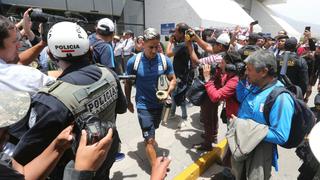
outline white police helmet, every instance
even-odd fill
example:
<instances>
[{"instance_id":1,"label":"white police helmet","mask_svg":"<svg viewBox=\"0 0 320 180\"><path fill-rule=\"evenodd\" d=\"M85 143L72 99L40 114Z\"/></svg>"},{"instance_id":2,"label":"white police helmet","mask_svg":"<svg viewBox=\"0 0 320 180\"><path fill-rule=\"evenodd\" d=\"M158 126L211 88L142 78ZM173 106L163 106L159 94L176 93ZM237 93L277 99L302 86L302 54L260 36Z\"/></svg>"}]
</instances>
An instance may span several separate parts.
<instances>
[{"instance_id":1,"label":"white police helmet","mask_svg":"<svg viewBox=\"0 0 320 180\"><path fill-rule=\"evenodd\" d=\"M89 41L88 36L84 29L77 24L76 23L68 22L59 22L51 27L51 29L49 30L47 38L48 38L47 43L48 41L48 47L52 55L56 58L63 58L61 59L74 57L81 56L87 53L89 49Z\"/></svg>"}]
</instances>

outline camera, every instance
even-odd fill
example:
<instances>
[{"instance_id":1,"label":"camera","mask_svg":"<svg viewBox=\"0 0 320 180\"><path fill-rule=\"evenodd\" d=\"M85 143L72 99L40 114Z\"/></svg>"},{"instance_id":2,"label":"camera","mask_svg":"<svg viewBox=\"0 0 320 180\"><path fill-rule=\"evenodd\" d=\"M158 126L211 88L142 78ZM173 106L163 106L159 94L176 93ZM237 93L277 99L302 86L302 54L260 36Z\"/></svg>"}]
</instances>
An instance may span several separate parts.
<instances>
[{"instance_id":1,"label":"camera","mask_svg":"<svg viewBox=\"0 0 320 180\"><path fill-rule=\"evenodd\" d=\"M257 19L256 21L251 22L250 25L253 25L251 26L258 24L259 23Z\"/></svg>"},{"instance_id":2,"label":"camera","mask_svg":"<svg viewBox=\"0 0 320 180\"><path fill-rule=\"evenodd\" d=\"M171 36L173 36L175 38L173 35L173 34L175 31L175 29L170 29L169 31L169 35L166 35L165 37L165 41L169 41Z\"/></svg>"},{"instance_id":3,"label":"camera","mask_svg":"<svg viewBox=\"0 0 320 180\"><path fill-rule=\"evenodd\" d=\"M191 30L187 30L185 33L185 38L189 41L195 34L195 32Z\"/></svg>"},{"instance_id":4,"label":"camera","mask_svg":"<svg viewBox=\"0 0 320 180\"><path fill-rule=\"evenodd\" d=\"M29 15L30 17L32 22L35 22L42 23L43 33L42 35L41 33L42 39L42 40L47 41L47 34L50 28L55 24L59 22L65 21L74 22L78 23L79 24L88 22L86 20L82 20L77 18L72 18L55 15L44 13L36 9L29 11Z\"/></svg>"},{"instance_id":5,"label":"camera","mask_svg":"<svg viewBox=\"0 0 320 180\"><path fill-rule=\"evenodd\" d=\"M75 138L72 147L72 148L75 153L80 141L81 133L82 130L85 130L87 134L87 145L89 145L93 144L97 142L106 136L107 133L110 128L115 129L115 124L110 121L103 121L98 117L94 115L89 113L90 114L86 114L79 116L75 122L74 130Z\"/></svg>"},{"instance_id":6,"label":"camera","mask_svg":"<svg viewBox=\"0 0 320 180\"><path fill-rule=\"evenodd\" d=\"M245 63L241 62L237 62L239 63L231 64L226 64L225 69L225 71L230 73L231 72L232 72L239 76L239 77L243 77L245 74L246 67Z\"/></svg>"},{"instance_id":7,"label":"camera","mask_svg":"<svg viewBox=\"0 0 320 180\"><path fill-rule=\"evenodd\" d=\"M217 67L218 69L218 64L216 63L212 63L210 67L210 75L212 78L215 74ZM199 78L200 80L204 80L203 72L204 64L200 64L198 67L199 74Z\"/></svg>"}]
</instances>

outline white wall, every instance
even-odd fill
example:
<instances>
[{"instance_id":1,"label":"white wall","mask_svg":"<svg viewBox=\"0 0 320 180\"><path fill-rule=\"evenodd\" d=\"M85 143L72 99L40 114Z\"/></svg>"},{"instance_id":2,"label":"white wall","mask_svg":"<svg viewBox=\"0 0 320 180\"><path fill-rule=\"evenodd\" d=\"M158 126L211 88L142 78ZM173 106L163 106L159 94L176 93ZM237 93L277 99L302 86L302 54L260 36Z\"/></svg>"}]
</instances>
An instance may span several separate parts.
<instances>
[{"instance_id":1,"label":"white wall","mask_svg":"<svg viewBox=\"0 0 320 180\"><path fill-rule=\"evenodd\" d=\"M146 28L151 27L156 28L160 33L160 25L166 23L175 23L175 24L183 22L188 24L189 26L194 27L198 27L202 24L200 18L189 4L184 0L146 0L145 3L145 24Z\"/></svg>"},{"instance_id":2,"label":"white wall","mask_svg":"<svg viewBox=\"0 0 320 180\"><path fill-rule=\"evenodd\" d=\"M276 36L278 31L285 29L288 33L289 36L293 36L297 38L299 38L299 32L288 23L284 20L279 17L271 11L268 7L261 3L256 0L252 2L251 17L254 19L259 21L259 23L263 29L263 32L267 32L272 34L272 36Z\"/></svg>"},{"instance_id":3,"label":"white wall","mask_svg":"<svg viewBox=\"0 0 320 180\"><path fill-rule=\"evenodd\" d=\"M252 5L251 14L250 14L252 18L259 21L259 23L263 29L263 32L268 32L272 34L272 36L276 35L278 31L282 29L282 28L270 15L270 13L260 2L254 1L253 0Z\"/></svg>"}]
</instances>

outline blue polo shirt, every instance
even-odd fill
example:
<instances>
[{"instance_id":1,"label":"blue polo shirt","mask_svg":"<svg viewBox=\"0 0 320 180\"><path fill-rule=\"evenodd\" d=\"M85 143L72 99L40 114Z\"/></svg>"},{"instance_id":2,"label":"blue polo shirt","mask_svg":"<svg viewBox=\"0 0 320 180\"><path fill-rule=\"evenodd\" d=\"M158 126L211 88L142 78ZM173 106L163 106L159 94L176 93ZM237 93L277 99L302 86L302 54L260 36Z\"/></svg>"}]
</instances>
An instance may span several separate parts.
<instances>
[{"instance_id":1,"label":"blue polo shirt","mask_svg":"<svg viewBox=\"0 0 320 180\"><path fill-rule=\"evenodd\" d=\"M262 91L258 87L250 85L245 80L241 80L238 84L236 91L237 94L237 98L240 103L240 107L238 113L238 117L244 119L251 119L261 124L267 124L263 113L264 104L267 97L270 93L275 87L281 87L285 86L279 81L278 81L272 86ZM284 144L288 140L290 132L291 126L292 117L294 112L294 102L290 94L285 93L281 93L276 99L274 103L270 112L270 121L269 131L263 141L269 142L275 144ZM278 155L276 147L274 145L273 152L273 165L277 171L278 169L278 161L277 163Z\"/></svg>"},{"instance_id":2,"label":"blue polo shirt","mask_svg":"<svg viewBox=\"0 0 320 180\"><path fill-rule=\"evenodd\" d=\"M162 104L160 104L156 96L157 86L158 82L158 77L163 74L170 75L174 75L173 66L170 59L166 56L167 67L166 71L164 71L160 54L157 54L155 58L151 59L148 59L142 54L140 62L138 68L136 72L136 99L135 97L137 109L158 109L162 108ZM136 54L128 60L127 67L127 74L130 75L134 74L133 69L134 63L136 58Z\"/></svg>"}]
</instances>

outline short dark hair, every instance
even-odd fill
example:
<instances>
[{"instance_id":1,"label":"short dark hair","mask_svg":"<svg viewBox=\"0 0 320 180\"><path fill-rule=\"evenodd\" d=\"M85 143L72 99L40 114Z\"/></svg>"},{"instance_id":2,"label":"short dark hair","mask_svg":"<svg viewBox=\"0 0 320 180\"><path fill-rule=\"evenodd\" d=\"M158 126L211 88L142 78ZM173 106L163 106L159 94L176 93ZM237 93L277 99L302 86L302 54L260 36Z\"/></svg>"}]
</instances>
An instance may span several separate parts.
<instances>
[{"instance_id":1,"label":"short dark hair","mask_svg":"<svg viewBox=\"0 0 320 180\"><path fill-rule=\"evenodd\" d=\"M189 29L191 28L185 23L178 23L176 26L179 32L185 34L185 32Z\"/></svg>"},{"instance_id":2,"label":"short dark hair","mask_svg":"<svg viewBox=\"0 0 320 180\"><path fill-rule=\"evenodd\" d=\"M4 39L8 38L9 36L9 31L14 29L15 27L15 26L9 19L5 17L0 15L0 47L1 49L4 48Z\"/></svg>"},{"instance_id":3,"label":"short dark hair","mask_svg":"<svg viewBox=\"0 0 320 180\"><path fill-rule=\"evenodd\" d=\"M252 64L257 72L260 72L263 68L267 68L268 70L268 75L271 76L276 77L277 75L277 65L275 57L272 52L271 52L267 50L257 50L259 51L255 51L252 55L248 56L245 60L246 63L251 64Z\"/></svg>"}]
</instances>

